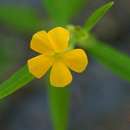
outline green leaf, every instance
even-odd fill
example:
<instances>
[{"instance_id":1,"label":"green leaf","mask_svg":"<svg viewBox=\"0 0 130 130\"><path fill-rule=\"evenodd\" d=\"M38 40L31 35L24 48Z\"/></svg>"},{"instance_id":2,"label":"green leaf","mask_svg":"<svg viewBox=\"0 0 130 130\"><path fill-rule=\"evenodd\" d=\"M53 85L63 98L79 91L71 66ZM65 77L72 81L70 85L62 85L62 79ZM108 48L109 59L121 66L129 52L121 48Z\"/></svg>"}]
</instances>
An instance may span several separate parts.
<instances>
[{"instance_id":1,"label":"green leaf","mask_svg":"<svg viewBox=\"0 0 130 130\"><path fill-rule=\"evenodd\" d=\"M86 1L87 0L42 0L44 7L47 11L51 17L52 17L56 24L63 25L68 24L73 16L77 14L81 8L85 5Z\"/></svg>"},{"instance_id":2,"label":"green leaf","mask_svg":"<svg viewBox=\"0 0 130 130\"><path fill-rule=\"evenodd\" d=\"M110 2L106 4L101 7L94 12L88 19L85 23L84 27L86 30L87 31L91 31L91 30L98 22L107 12L112 6L113 6L114 2Z\"/></svg>"},{"instance_id":3,"label":"green leaf","mask_svg":"<svg viewBox=\"0 0 130 130\"><path fill-rule=\"evenodd\" d=\"M37 29L37 28L41 22L38 18L34 9L30 7L26 6L9 5L0 5L0 22L1 22L5 25L7 25L21 31L32 31L36 29Z\"/></svg>"},{"instance_id":4,"label":"green leaf","mask_svg":"<svg viewBox=\"0 0 130 130\"><path fill-rule=\"evenodd\" d=\"M22 68L14 74L7 80L1 84L0 85L0 99L4 98L15 92L17 90L21 88L28 83L34 79L34 78L29 72L27 66L25 66Z\"/></svg>"},{"instance_id":5,"label":"green leaf","mask_svg":"<svg viewBox=\"0 0 130 130\"><path fill-rule=\"evenodd\" d=\"M68 118L70 99L70 89L67 87L61 88L63 87L59 88L55 87L50 85L48 88L49 101L51 114L52 118L53 126L55 130L67 130L68 126Z\"/></svg>"},{"instance_id":6,"label":"green leaf","mask_svg":"<svg viewBox=\"0 0 130 130\"><path fill-rule=\"evenodd\" d=\"M94 37L90 36L90 37L80 43L80 46L84 48L87 52L91 54L100 62L109 68L118 75L124 79L128 80L129 82L130 80L130 57L129 57L126 55L121 53L115 49L103 42L96 40Z\"/></svg>"}]
</instances>

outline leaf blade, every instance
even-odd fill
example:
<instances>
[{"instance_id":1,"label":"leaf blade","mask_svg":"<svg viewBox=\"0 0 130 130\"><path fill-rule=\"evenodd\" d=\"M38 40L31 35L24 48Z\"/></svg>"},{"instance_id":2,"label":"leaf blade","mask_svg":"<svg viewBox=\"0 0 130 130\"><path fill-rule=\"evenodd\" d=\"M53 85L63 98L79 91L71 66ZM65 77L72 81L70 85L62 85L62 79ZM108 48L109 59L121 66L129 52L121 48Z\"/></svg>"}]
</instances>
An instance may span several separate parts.
<instances>
[{"instance_id":1,"label":"leaf blade","mask_svg":"<svg viewBox=\"0 0 130 130\"><path fill-rule=\"evenodd\" d=\"M85 23L84 28L85 28L87 32L91 31L91 30L98 22L107 12L113 5L115 3L113 2L114 1L110 2L97 9L88 19Z\"/></svg>"},{"instance_id":2,"label":"leaf blade","mask_svg":"<svg viewBox=\"0 0 130 130\"><path fill-rule=\"evenodd\" d=\"M130 81L130 57L124 54L119 52L119 51L115 49L110 46L107 45L107 44L96 39L92 36L91 35L88 39L87 38L85 43L85 41L81 43L80 42L81 47L83 47L85 49L95 57L98 61L106 66L106 67L111 69L111 70L122 78L126 80ZM85 44L88 43L90 44Z\"/></svg>"},{"instance_id":3,"label":"leaf blade","mask_svg":"<svg viewBox=\"0 0 130 130\"><path fill-rule=\"evenodd\" d=\"M8 96L16 91L21 88L28 83L33 80L34 77L30 74L26 65L14 74L7 80L5 81L1 84L0 85L0 99L2 99Z\"/></svg>"}]
</instances>

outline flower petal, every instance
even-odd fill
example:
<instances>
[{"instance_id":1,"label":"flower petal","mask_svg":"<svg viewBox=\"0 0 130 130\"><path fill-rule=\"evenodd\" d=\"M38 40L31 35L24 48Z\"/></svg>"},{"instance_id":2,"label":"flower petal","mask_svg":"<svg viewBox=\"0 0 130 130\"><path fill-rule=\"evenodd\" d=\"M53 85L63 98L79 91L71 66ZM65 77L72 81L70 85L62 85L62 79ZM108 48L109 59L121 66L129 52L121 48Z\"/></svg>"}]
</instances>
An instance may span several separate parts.
<instances>
[{"instance_id":1,"label":"flower petal","mask_svg":"<svg viewBox=\"0 0 130 130\"><path fill-rule=\"evenodd\" d=\"M54 44L55 46L55 50L57 51L61 51L65 50L68 46L68 42L69 42L70 35L69 31L61 27L57 27L48 32L48 34L50 38Z\"/></svg>"},{"instance_id":2,"label":"flower petal","mask_svg":"<svg viewBox=\"0 0 130 130\"><path fill-rule=\"evenodd\" d=\"M50 80L52 85L56 87L64 87L70 83L71 83L72 79L72 77L71 73L65 64L61 62L58 62L54 64L51 70L50 75Z\"/></svg>"},{"instance_id":3,"label":"flower petal","mask_svg":"<svg viewBox=\"0 0 130 130\"><path fill-rule=\"evenodd\" d=\"M45 31L41 31L39 32L38 32L35 34L34 35L32 38L31 43L31 49L32 49L39 53L43 54L44 53L48 53L53 51L53 46L48 37L48 35Z\"/></svg>"},{"instance_id":4,"label":"flower petal","mask_svg":"<svg viewBox=\"0 0 130 130\"><path fill-rule=\"evenodd\" d=\"M42 55L35 57L29 60L28 61L28 66L30 73L36 77L37 78L41 78L49 69L52 65L53 64L53 60L50 58L46 56Z\"/></svg>"},{"instance_id":5,"label":"flower petal","mask_svg":"<svg viewBox=\"0 0 130 130\"><path fill-rule=\"evenodd\" d=\"M70 51L65 53L64 56L64 61L67 66L74 71L79 73L84 71L88 63L88 59L86 53L85 54L84 50L80 49L75 49Z\"/></svg>"}]
</instances>

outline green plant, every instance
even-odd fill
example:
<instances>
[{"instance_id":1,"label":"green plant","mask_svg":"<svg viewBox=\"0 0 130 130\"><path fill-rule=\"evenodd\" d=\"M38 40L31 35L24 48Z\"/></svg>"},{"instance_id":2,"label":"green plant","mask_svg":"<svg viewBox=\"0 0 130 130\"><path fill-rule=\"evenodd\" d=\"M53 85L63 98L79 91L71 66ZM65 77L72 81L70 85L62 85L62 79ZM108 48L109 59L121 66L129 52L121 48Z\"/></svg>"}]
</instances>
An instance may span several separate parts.
<instances>
[{"instance_id":1,"label":"green plant","mask_svg":"<svg viewBox=\"0 0 130 130\"><path fill-rule=\"evenodd\" d=\"M126 55L121 53L115 49L107 45L103 42L98 40L91 34L91 30L96 24L107 12L112 6L114 2L110 2L104 5L100 8L95 11L86 21L84 26L82 27L71 25L70 26L72 16L73 16L77 13L76 11L81 8L83 4L85 1L84 0L80 1L76 0L78 1L72 0L71 2L67 0L60 0L58 4L56 2L55 0L45 0L41 1L45 4L45 8L46 10L50 15L52 19L53 23L53 25L57 25L66 26L70 31L72 36L70 41L71 47L75 47L78 42L78 45L85 49L98 60L103 64L105 65L118 75L127 80L130 81L130 68L129 66L130 62L130 58ZM49 83L47 83L48 87L48 91L50 106L51 108L52 118L54 125L55 130L66 130L67 128L68 114L69 106L69 102L70 92L69 87L65 88L56 88L52 87ZM18 8L12 6L8 7L8 8L5 6L1 8L0 9L2 13L0 13L0 20L10 25L20 31L25 32L23 31L30 32L33 30L36 30L38 26L34 26L37 25L41 25L42 20L38 20L34 14L34 10L27 8L26 9ZM0 85L0 99L3 99L33 80L34 78L29 72L27 67L26 65L23 67ZM12 11L11 15L14 17L8 17L8 12L9 10L13 10ZM60 109L61 104L64 109ZM22 20L20 19L24 19L25 22L21 22ZM21 18L19 16L18 9L20 13ZM69 4L67 3L70 2ZM18 17L20 18L15 18Z\"/></svg>"}]
</instances>

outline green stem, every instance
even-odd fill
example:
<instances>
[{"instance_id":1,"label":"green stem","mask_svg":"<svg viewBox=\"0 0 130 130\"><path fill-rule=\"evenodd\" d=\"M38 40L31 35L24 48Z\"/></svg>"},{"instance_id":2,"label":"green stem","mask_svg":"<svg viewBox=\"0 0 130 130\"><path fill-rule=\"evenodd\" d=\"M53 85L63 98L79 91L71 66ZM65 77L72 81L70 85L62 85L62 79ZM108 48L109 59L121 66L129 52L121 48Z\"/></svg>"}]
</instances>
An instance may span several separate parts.
<instances>
[{"instance_id":1,"label":"green stem","mask_svg":"<svg viewBox=\"0 0 130 130\"><path fill-rule=\"evenodd\" d=\"M53 126L55 130L66 130L68 127L68 120L69 106L70 102L69 104L70 96L70 91L68 87L61 88L57 88L53 86L50 85L48 88L48 91L50 107L52 118L51 117L53 124Z\"/></svg>"}]
</instances>

